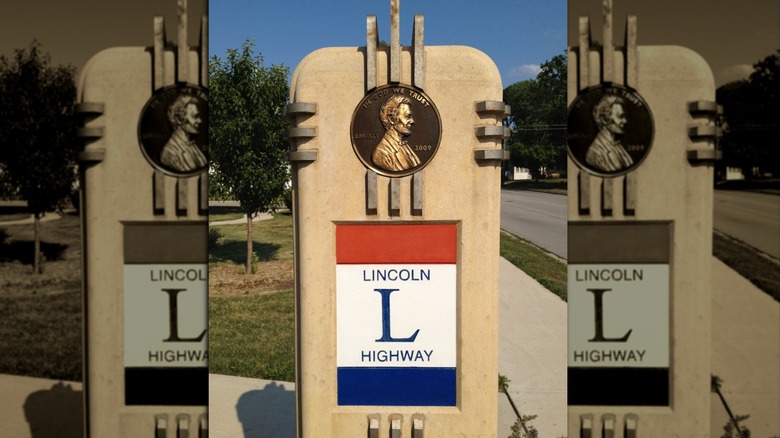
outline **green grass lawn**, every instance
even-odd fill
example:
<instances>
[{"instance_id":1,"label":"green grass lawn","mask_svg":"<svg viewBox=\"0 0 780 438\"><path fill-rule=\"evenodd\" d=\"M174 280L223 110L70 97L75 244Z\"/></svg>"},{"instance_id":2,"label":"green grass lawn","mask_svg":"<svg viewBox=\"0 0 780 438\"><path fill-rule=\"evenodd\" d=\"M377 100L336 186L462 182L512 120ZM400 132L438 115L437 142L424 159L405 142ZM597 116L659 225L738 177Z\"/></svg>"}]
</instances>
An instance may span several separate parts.
<instances>
[{"instance_id":1,"label":"green grass lawn","mask_svg":"<svg viewBox=\"0 0 780 438\"><path fill-rule=\"evenodd\" d=\"M10 297L0 296L0 352L0 373L74 381L82 381L81 334L81 290L72 290L60 293Z\"/></svg>"},{"instance_id":2,"label":"green grass lawn","mask_svg":"<svg viewBox=\"0 0 780 438\"><path fill-rule=\"evenodd\" d=\"M277 213L273 219L253 222L253 248L258 260L256 273L245 275L243 269L234 269L246 261L246 224L210 226L209 262L210 268L209 307L209 373L294 382L295 376L294 296L292 289L277 290L280 284L292 284L284 280L292 270L293 249L292 230L292 216L288 213Z\"/></svg>"},{"instance_id":3,"label":"green grass lawn","mask_svg":"<svg viewBox=\"0 0 780 438\"><path fill-rule=\"evenodd\" d=\"M502 231L500 238L500 255L530 276L550 291L565 301L567 300L567 267L566 263L550 255L529 242Z\"/></svg>"},{"instance_id":4,"label":"green grass lawn","mask_svg":"<svg viewBox=\"0 0 780 438\"><path fill-rule=\"evenodd\" d=\"M725 190L737 190L748 191L771 194L776 195L780 195L780 178L764 178L760 179L754 179L749 181L743 180L725 181L717 182L714 189Z\"/></svg>"},{"instance_id":5,"label":"green grass lawn","mask_svg":"<svg viewBox=\"0 0 780 438\"><path fill-rule=\"evenodd\" d=\"M294 296L293 291L287 291L255 296L213 297L209 299L209 373L293 382L295 379Z\"/></svg>"},{"instance_id":6,"label":"green grass lawn","mask_svg":"<svg viewBox=\"0 0 780 438\"><path fill-rule=\"evenodd\" d=\"M537 181L527 180L510 181L503 184L502 189L517 190L524 190L537 191L562 195L567 195L567 179L556 178L558 179L542 179Z\"/></svg>"},{"instance_id":7,"label":"green grass lawn","mask_svg":"<svg viewBox=\"0 0 780 438\"><path fill-rule=\"evenodd\" d=\"M780 303L780 267L776 261L771 260L767 257L760 254L753 248L741 242L715 231L713 235L713 253L716 257Z\"/></svg>"},{"instance_id":8,"label":"green grass lawn","mask_svg":"<svg viewBox=\"0 0 780 438\"><path fill-rule=\"evenodd\" d=\"M260 261L277 260L292 260L293 256L292 227L292 215L288 212L275 214L273 219L253 222L253 249ZM222 240L217 244L211 244L209 248L209 263L230 262L241 265L246 261L246 239L247 235L246 224L229 225L209 226L211 230L216 230ZM210 215L208 220L212 220Z\"/></svg>"},{"instance_id":9,"label":"green grass lawn","mask_svg":"<svg viewBox=\"0 0 780 438\"><path fill-rule=\"evenodd\" d=\"M33 246L33 224L0 226L0 373L76 381L82 381L82 356L80 238L79 216L69 214L57 220L41 223L41 242L44 258L44 274L32 274Z\"/></svg>"},{"instance_id":10,"label":"green grass lawn","mask_svg":"<svg viewBox=\"0 0 780 438\"><path fill-rule=\"evenodd\" d=\"M209 222L214 222L232 220L239 219L243 218L245 214L241 208L242 207L228 206L209 206Z\"/></svg>"}]
</instances>

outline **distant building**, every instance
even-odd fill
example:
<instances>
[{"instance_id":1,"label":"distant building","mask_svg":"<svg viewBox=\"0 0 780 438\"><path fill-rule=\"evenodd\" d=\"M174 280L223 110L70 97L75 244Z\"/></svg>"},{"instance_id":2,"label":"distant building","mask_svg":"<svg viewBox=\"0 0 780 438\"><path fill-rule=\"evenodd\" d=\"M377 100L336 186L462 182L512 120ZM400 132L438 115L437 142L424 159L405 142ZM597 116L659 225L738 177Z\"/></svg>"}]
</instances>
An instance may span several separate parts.
<instances>
[{"instance_id":1,"label":"distant building","mask_svg":"<svg viewBox=\"0 0 780 438\"><path fill-rule=\"evenodd\" d=\"M745 178L743 174L741 169L737 167L727 167L726 170L725 179L726 181L739 180L744 180Z\"/></svg>"},{"instance_id":2,"label":"distant building","mask_svg":"<svg viewBox=\"0 0 780 438\"><path fill-rule=\"evenodd\" d=\"M528 180L532 179L529 171L527 168L506 166L505 174L505 178L507 181L524 180Z\"/></svg>"}]
</instances>

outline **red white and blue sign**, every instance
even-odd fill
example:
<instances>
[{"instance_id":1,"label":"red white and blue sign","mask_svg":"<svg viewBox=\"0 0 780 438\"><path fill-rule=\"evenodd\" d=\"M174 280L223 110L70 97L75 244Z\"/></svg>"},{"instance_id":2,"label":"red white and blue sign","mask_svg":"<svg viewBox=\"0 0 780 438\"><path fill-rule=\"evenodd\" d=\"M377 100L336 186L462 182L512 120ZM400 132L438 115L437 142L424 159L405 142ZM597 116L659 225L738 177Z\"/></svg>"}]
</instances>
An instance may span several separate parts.
<instances>
[{"instance_id":1,"label":"red white and blue sign","mask_svg":"<svg viewBox=\"0 0 780 438\"><path fill-rule=\"evenodd\" d=\"M336 227L337 291L337 330L338 406L456 406L456 367L457 225L453 223L441 224L343 224Z\"/></svg>"}]
</instances>

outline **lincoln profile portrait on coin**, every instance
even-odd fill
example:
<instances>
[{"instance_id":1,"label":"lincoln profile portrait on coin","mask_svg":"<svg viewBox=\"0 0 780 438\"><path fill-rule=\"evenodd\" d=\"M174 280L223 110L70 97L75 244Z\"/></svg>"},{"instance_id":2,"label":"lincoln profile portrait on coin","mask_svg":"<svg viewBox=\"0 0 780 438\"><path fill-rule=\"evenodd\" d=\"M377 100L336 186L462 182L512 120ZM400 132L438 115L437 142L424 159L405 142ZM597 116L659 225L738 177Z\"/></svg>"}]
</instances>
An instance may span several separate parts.
<instances>
[{"instance_id":1,"label":"lincoln profile portrait on coin","mask_svg":"<svg viewBox=\"0 0 780 438\"><path fill-rule=\"evenodd\" d=\"M619 171L628 167L634 163L632 158L620 143L619 137L625 133L625 128L628 122L624 111L625 101L619 96L608 94L600 99L593 109L593 117L599 131L586 153L585 160L587 164L599 170L607 172Z\"/></svg>"},{"instance_id":2,"label":"lincoln profile portrait on coin","mask_svg":"<svg viewBox=\"0 0 780 438\"><path fill-rule=\"evenodd\" d=\"M190 172L206 167L207 159L194 140L198 134L202 121L197 103L197 98L190 95L179 95L170 106L167 112L168 120L174 130L161 152L160 161L165 167L181 172Z\"/></svg>"},{"instance_id":3,"label":"lincoln profile portrait on coin","mask_svg":"<svg viewBox=\"0 0 780 438\"><path fill-rule=\"evenodd\" d=\"M388 171L401 171L408 170L420 165L420 159L408 144L405 138L411 135L414 122L410 99L401 95L394 95L387 100L380 109L379 116L385 130L385 134L377 145L372 155L372 161L375 166Z\"/></svg>"}]
</instances>

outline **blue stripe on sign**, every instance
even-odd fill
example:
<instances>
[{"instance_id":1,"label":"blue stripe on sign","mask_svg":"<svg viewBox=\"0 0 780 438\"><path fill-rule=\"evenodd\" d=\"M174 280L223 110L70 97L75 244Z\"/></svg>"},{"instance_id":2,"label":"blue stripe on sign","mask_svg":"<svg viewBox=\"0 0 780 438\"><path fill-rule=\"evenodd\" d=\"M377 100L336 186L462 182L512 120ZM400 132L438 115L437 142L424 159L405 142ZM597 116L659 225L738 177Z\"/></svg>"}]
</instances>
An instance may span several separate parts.
<instances>
[{"instance_id":1,"label":"blue stripe on sign","mask_svg":"<svg viewBox=\"0 0 780 438\"><path fill-rule=\"evenodd\" d=\"M400 368L378 367L339 367L337 375L338 379L338 405L343 406L351 405L372 406L456 406L456 368Z\"/></svg>"}]
</instances>

